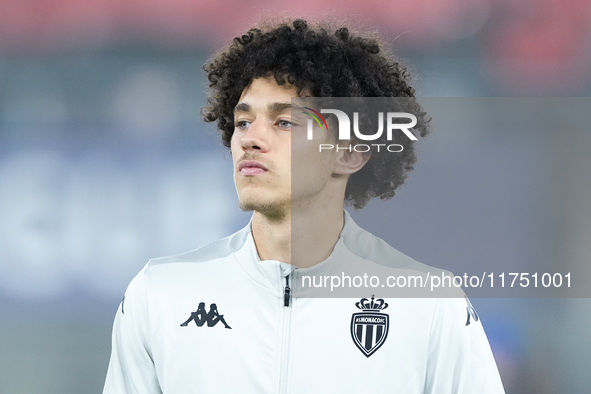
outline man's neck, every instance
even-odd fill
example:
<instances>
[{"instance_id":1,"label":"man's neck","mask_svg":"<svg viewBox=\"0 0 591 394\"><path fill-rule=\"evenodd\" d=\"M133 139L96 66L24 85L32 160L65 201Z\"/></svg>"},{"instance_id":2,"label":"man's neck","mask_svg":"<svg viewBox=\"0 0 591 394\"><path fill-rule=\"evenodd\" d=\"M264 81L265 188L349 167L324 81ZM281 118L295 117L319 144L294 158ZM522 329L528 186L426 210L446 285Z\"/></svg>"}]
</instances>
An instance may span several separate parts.
<instances>
[{"instance_id":1,"label":"man's neck","mask_svg":"<svg viewBox=\"0 0 591 394\"><path fill-rule=\"evenodd\" d=\"M342 204L333 204L321 206L291 207L289 211L279 219L275 217L268 217L259 212L253 213L252 228L253 236L259 256L263 260L276 260L291 264L295 267L304 268L312 266L325 260L331 253L338 239L344 223L343 208Z\"/></svg>"}]
</instances>

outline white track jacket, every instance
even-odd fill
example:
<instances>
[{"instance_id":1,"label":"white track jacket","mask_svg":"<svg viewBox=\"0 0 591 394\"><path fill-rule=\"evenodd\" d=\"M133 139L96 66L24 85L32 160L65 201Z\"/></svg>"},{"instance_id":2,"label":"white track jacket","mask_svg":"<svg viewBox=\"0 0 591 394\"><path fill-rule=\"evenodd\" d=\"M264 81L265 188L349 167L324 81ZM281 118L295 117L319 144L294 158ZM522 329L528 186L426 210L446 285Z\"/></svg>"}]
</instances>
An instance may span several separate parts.
<instances>
[{"instance_id":1,"label":"white track jacket","mask_svg":"<svg viewBox=\"0 0 591 394\"><path fill-rule=\"evenodd\" d=\"M131 282L116 315L113 331L112 353L104 389L104 394L272 393L430 393L495 394L504 392L497 368L480 321L466 298L387 298L370 288L364 298L322 298L300 297L293 290L302 284L302 276L315 273L316 267L292 270L288 264L259 260L249 225L231 236L185 254L151 260ZM336 261L358 265L366 261L420 271L426 267L392 248L380 239L363 230L345 212L345 226L331 256L317 267L326 267Z\"/></svg>"}]
</instances>

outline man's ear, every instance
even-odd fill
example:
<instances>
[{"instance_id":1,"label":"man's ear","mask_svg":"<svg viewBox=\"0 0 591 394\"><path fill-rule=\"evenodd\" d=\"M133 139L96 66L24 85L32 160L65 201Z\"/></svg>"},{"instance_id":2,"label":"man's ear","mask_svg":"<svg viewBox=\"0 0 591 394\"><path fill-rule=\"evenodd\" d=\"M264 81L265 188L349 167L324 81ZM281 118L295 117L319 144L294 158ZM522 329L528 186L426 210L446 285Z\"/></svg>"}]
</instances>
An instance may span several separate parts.
<instances>
[{"instance_id":1,"label":"man's ear","mask_svg":"<svg viewBox=\"0 0 591 394\"><path fill-rule=\"evenodd\" d=\"M340 175L349 175L354 173L358 171L367 163L371 156L370 152L357 152L352 149L351 143L346 149L339 149L336 160L336 164L334 169L334 173Z\"/></svg>"}]
</instances>

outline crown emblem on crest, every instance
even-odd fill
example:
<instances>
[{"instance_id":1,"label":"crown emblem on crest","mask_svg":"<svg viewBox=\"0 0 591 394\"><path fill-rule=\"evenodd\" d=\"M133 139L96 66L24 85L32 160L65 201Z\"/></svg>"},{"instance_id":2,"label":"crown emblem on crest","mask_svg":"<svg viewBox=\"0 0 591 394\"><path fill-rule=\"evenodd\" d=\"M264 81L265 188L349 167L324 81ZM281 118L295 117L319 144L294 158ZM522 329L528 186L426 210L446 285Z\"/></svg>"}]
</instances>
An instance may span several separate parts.
<instances>
[{"instance_id":1,"label":"crown emblem on crest","mask_svg":"<svg viewBox=\"0 0 591 394\"><path fill-rule=\"evenodd\" d=\"M357 308L362 310L365 311L372 311L377 312L387 308L388 304L383 301L385 300L381 299L378 299L374 301L374 295L372 295L371 300L366 299L368 298L363 298L358 302L355 304Z\"/></svg>"}]
</instances>

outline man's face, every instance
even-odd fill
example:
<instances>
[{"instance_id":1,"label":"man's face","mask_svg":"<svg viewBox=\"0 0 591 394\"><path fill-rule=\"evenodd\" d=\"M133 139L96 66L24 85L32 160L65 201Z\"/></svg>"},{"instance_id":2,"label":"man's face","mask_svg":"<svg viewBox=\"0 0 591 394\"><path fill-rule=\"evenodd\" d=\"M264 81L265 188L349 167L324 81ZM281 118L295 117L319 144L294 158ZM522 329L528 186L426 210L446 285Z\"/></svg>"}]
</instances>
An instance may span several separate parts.
<instances>
[{"instance_id":1,"label":"man's face","mask_svg":"<svg viewBox=\"0 0 591 394\"><path fill-rule=\"evenodd\" d=\"M293 118L291 102L293 97L297 97L297 89L291 84L278 85L273 77L255 79L243 92L235 108L234 117L235 130L231 142L231 149L234 165L234 177L241 208L245 210L252 210L271 215L284 215L290 208L292 203L315 197L319 194L330 177L334 163L334 155L318 152L318 141L306 141L305 136L305 123L298 114L302 112L294 108L293 114L300 119ZM322 138L329 140L327 133L316 133ZM292 134L301 134L301 138L294 137L292 142ZM295 159L292 170L292 151Z\"/></svg>"}]
</instances>

